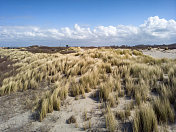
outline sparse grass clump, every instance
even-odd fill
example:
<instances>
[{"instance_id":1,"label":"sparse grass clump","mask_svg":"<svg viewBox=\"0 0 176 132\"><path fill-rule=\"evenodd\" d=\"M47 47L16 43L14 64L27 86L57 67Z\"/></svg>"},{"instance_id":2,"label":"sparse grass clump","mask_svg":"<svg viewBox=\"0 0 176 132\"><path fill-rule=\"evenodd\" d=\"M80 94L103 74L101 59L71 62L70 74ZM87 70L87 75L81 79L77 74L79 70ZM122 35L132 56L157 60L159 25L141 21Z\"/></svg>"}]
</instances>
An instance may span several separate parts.
<instances>
[{"instance_id":1,"label":"sparse grass clump","mask_svg":"<svg viewBox=\"0 0 176 132\"><path fill-rule=\"evenodd\" d=\"M112 65L108 64L103 63L101 68L105 69L106 73L111 73L112 71L111 66Z\"/></svg>"},{"instance_id":2,"label":"sparse grass clump","mask_svg":"<svg viewBox=\"0 0 176 132\"><path fill-rule=\"evenodd\" d=\"M128 107L126 107L125 110L119 111L116 113L116 117L124 122L125 120L129 118L129 116L131 116L130 108Z\"/></svg>"},{"instance_id":3,"label":"sparse grass clump","mask_svg":"<svg viewBox=\"0 0 176 132\"><path fill-rule=\"evenodd\" d=\"M49 113L53 112L53 110L55 110L59 111L61 106L61 101L65 99L67 95L67 90L66 90L68 86L66 83L64 87L63 84L57 83L56 84L54 87L54 90L50 92L47 92L44 98L42 99L40 104L38 108L39 112L39 119L41 122L44 118L45 116L46 118L46 114Z\"/></svg>"},{"instance_id":4,"label":"sparse grass clump","mask_svg":"<svg viewBox=\"0 0 176 132\"><path fill-rule=\"evenodd\" d=\"M110 107L115 107L116 104L116 101L118 101L118 99L116 98L116 100L115 100L115 97L113 95L111 95L108 97L108 103ZM116 97L118 97L116 96Z\"/></svg>"},{"instance_id":5,"label":"sparse grass clump","mask_svg":"<svg viewBox=\"0 0 176 132\"><path fill-rule=\"evenodd\" d=\"M113 93L113 92L115 89L115 87L111 79L106 82L108 83L102 84L101 84L99 92L99 96L100 100L102 100L106 102L107 102L110 107L115 107L116 105L117 103L118 105L118 90L116 94Z\"/></svg>"},{"instance_id":6,"label":"sparse grass clump","mask_svg":"<svg viewBox=\"0 0 176 132\"><path fill-rule=\"evenodd\" d=\"M134 119L133 126L133 131L138 132L158 132L158 126L157 119L155 115L155 113L150 105L143 105L145 106L140 106L138 111L137 109Z\"/></svg>"},{"instance_id":7,"label":"sparse grass clump","mask_svg":"<svg viewBox=\"0 0 176 132\"><path fill-rule=\"evenodd\" d=\"M86 122L88 119L88 115L86 110L84 110L84 112L83 117Z\"/></svg>"},{"instance_id":8,"label":"sparse grass clump","mask_svg":"<svg viewBox=\"0 0 176 132\"><path fill-rule=\"evenodd\" d=\"M133 82L132 78L129 77L126 81L126 86L127 96L133 96L134 94L134 90L135 86L134 85L134 80Z\"/></svg>"},{"instance_id":9,"label":"sparse grass clump","mask_svg":"<svg viewBox=\"0 0 176 132\"><path fill-rule=\"evenodd\" d=\"M80 84L74 81L74 82L71 83L71 87L72 87L70 90L71 96L75 97L76 96L81 94Z\"/></svg>"},{"instance_id":10,"label":"sparse grass clump","mask_svg":"<svg viewBox=\"0 0 176 132\"><path fill-rule=\"evenodd\" d=\"M46 114L49 113L53 112L53 110L60 110L61 102L60 97L58 97L58 89L56 90L52 93L53 94L47 93L46 97L41 100L41 104L38 109L39 111L39 119L41 122L44 118L45 116L46 118Z\"/></svg>"},{"instance_id":11,"label":"sparse grass clump","mask_svg":"<svg viewBox=\"0 0 176 132\"><path fill-rule=\"evenodd\" d=\"M174 110L172 108L169 101L167 100L169 99L161 99L157 98L154 102L154 106L153 107L156 114L157 118L159 122L159 123L163 123L174 122L175 116Z\"/></svg>"},{"instance_id":12,"label":"sparse grass clump","mask_svg":"<svg viewBox=\"0 0 176 132\"><path fill-rule=\"evenodd\" d=\"M133 50L132 53L132 54L137 56L142 55L143 55L143 53L137 50Z\"/></svg>"},{"instance_id":13,"label":"sparse grass clump","mask_svg":"<svg viewBox=\"0 0 176 132\"><path fill-rule=\"evenodd\" d=\"M110 107L107 106L106 111L107 111L107 115L105 115L106 122L106 126L110 132L114 132L116 128L116 121L114 115L111 110Z\"/></svg>"},{"instance_id":14,"label":"sparse grass clump","mask_svg":"<svg viewBox=\"0 0 176 132\"><path fill-rule=\"evenodd\" d=\"M116 117L123 121L125 120L126 116L125 117L125 112L124 111L120 111L116 113Z\"/></svg>"}]
</instances>

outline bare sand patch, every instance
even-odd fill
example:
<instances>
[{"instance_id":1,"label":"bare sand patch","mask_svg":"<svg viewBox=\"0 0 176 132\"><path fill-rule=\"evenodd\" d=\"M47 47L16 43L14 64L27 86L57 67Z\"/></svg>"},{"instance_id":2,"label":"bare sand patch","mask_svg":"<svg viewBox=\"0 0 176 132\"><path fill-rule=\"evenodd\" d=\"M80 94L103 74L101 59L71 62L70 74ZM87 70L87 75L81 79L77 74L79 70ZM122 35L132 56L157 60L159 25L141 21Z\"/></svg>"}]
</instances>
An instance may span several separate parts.
<instances>
[{"instance_id":1,"label":"bare sand patch","mask_svg":"<svg viewBox=\"0 0 176 132\"><path fill-rule=\"evenodd\" d=\"M170 50L156 49L153 49L149 50L145 50L141 51L143 52L143 54L151 56L155 58L163 58L176 59L176 49Z\"/></svg>"}]
</instances>

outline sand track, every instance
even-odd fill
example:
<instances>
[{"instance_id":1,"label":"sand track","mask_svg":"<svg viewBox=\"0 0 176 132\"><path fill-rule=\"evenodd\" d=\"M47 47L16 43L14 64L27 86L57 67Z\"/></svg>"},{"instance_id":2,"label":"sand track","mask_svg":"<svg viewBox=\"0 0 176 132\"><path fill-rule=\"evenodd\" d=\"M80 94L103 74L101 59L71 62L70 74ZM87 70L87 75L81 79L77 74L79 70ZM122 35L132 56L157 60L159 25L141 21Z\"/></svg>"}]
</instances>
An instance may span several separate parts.
<instances>
[{"instance_id":1,"label":"sand track","mask_svg":"<svg viewBox=\"0 0 176 132\"><path fill-rule=\"evenodd\" d=\"M156 50L158 49L154 49L150 50L143 50L143 54L151 56L155 58L163 58L176 59L176 49L172 50L166 50L166 51L162 49Z\"/></svg>"}]
</instances>

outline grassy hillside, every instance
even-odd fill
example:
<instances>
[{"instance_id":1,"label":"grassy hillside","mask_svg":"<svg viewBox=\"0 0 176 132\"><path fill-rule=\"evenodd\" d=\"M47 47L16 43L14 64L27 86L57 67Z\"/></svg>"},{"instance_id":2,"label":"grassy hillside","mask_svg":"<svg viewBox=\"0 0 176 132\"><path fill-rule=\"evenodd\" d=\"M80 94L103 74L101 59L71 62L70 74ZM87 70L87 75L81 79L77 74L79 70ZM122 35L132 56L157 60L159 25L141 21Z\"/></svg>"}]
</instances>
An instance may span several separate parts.
<instances>
[{"instance_id":1,"label":"grassy hillside","mask_svg":"<svg viewBox=\"0 0 176 132\"><path fill-rule=\"evenodd\" d=\"M175 122L176 99L176 60L162 59L155 59L151 57L143 55L140 51L135 50L105 49L89 49L83 50L79 48L71 48L76 53L65 54L55 53L51 54L47 53L35 53L18 49L0 49L0 92L0 96L10 95L16 92L23 92L27 90L36 90L45 86L49 88L44 90L44 94L32 103L32 107L33 111L36 115L37 120L42 121L47 115L55 110L58 112L64 103L64 101L68 96L73 97L77 100L81 98L86 98L85 94L91 92L93 97L98 98L98 102L102 104L99 109L103 111L103 115L105 120L105 127L110 131L120 130L120 123L124 124L127 119L132 126L133 131L138 132L144 131L145 132L167 130L167 126ZM124 106L123 110L118 110L116 109L124 97L128 98L132 101Z\"/></svg>"}]
</instances>

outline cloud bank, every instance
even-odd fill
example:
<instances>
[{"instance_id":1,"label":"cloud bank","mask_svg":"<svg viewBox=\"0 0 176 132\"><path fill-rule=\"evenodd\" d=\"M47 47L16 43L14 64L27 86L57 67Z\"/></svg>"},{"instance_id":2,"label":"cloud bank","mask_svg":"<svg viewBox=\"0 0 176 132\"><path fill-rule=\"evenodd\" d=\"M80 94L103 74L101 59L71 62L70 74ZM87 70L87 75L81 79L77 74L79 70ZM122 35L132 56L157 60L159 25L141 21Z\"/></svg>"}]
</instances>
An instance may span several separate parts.
<instances>
[{"instance_id":1,"label":"cloud bank","mask_svg":"<svg viewBox=\"0 0 176 132\"><path fill-rule=\"evenodd\" d=\"M0 46L22 46L37 45L60 46L64 46L67 44L73 46L92 46L115 45L121 45L125 44L125 45L148 44L159 44L176 43L176 21L171 19L172 20L161 19L157 16L153 16L155 17L150 17L142 24L138 26L125 25L109 26L97 26L92 29L89 27L83 27L75 24L73 28L66 27L58 29L54 28L49 28L49 29L32 26L0 26Z\"/></svg>"}]
</instances>

